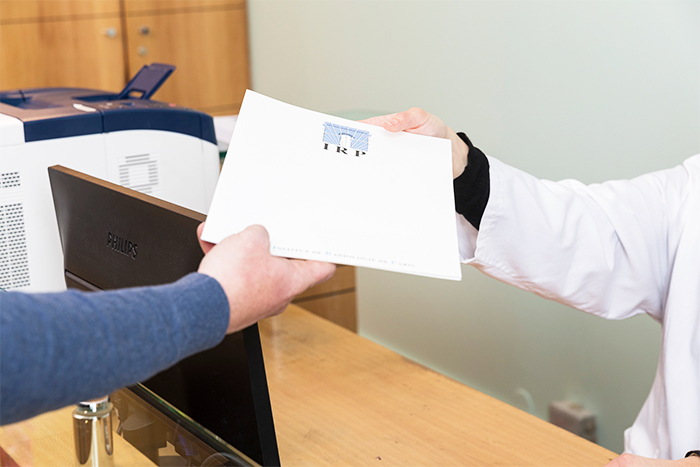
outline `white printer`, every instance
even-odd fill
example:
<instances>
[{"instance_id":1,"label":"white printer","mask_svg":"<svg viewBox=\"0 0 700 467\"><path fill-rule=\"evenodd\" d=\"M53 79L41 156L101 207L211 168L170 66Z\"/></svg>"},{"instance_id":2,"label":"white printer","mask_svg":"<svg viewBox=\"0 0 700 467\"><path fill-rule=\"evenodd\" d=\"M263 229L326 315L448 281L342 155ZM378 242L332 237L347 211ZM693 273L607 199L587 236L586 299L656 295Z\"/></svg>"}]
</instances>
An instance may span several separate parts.
<instances>
[{"instance_id":1,"label":"white printer","mask_svg":"<svg viewBox=\"0 0 700 467\"><path fill-rule=\"evenodd\" d=\"M171 65L151 64L140 71L120 94L111 94L95 90L72 88L46 88L0 92L0 289L37 292L65 290L62 252L49 183L47 167L58 164L149 194L196 211L207 213L219 174L219 156L212 118L206 114L167 103L150 100L151 96L175 69Z\"/></svg>"}]
</instances>

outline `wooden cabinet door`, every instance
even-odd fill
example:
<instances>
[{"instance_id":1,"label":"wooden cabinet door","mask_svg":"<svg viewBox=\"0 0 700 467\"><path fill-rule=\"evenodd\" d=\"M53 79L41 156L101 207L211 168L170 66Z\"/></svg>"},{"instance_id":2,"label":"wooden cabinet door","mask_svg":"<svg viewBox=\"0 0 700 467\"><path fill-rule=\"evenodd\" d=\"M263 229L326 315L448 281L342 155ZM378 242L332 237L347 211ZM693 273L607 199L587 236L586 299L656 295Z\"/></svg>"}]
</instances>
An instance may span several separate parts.
<instances>
[{"instance_id":1,"label":"wooden cabinet door","mask_svg":"<svg viewBox=\"0 0 700 467\"><path fill-rule=\"evenodd\" d=\"M344 327L356 333L357 329L356 294L355 266L338 265L334 276L325 282L309 289L295 298L293 302L303 308Z\"/></svg>"},{"instance_id":2,"label":"wooden cabinet door","mask_svg":"<svg viewBox=\"0 0 700 467\"><path fill-rule=\"evenodd\" d=\"M127 31L127 53L131 74L136 73L143 65L156 62L174 65L178 68L153 98L200 110L210 114L233 114L238 112L245 90L249 85L248 51L245 3L240 1L228 2L206 2L202 8L187 7L166 9L147 9L164 4L162 2L127 0L125 4ZM187 4L193 2L173 2L172 6Z\"/></svg>"},{"instance_id":3,"label":"wooden cabinet door","mask_svg":"<svg viewBox=\"0 0 700 467\"><path fill-rule=\"evenodd\" d=\"M93 17L118 16L120 12L119 0L4 0L0 0L0 23L22 21L30 21L67 20L78 16Z\"/></svg>"},{"instance_id":4,"label":"wooden cabinet door","mask_svg":"<svg viewBox=\"0 0 700 467\"><path fill-rule=\"evenodd\" d=\"M184 9L195 10L200 10L216 8L219 9L223 8L228 9L232 7L239 7L245 4L245 0L125 0L128 12L131 14L149 12L149 13L160 12L171 12Z\"/></svg>"},{"instance_id":5,"label":"wooden cabinet door","mask_svg":"<svg viewBox=\"0 0 700 467\"><path fill-rule=\"evenodd\" d=\"M125 84L124 53L119 4L118 0L98 1L22 1L0 0L0 89L42 87L84 87L118 92Z\"/></svg>"}]
</instances>

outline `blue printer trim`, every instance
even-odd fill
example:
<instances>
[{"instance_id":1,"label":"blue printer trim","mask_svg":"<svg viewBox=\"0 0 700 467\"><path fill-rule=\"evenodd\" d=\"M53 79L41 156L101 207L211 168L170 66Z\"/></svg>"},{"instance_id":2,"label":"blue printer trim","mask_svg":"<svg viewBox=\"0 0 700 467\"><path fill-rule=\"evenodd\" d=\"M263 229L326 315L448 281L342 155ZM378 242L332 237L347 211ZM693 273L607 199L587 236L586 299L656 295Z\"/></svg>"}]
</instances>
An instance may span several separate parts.
<instances>
[{"instance_id":1,"label":"blue printer trim","mask_svg":"<svg viewBox=\"0 0 700 467\"><path fill-rule=\"evenodd\" d=\"M44 140L73 136L79 136L102 133L103 125L99 113L94 114L78 115L73 115L47 120L39 120L24 122L24 126L25 142ZM0 109L4 114L4 109Z\"/></svg>"},{"instance_id":2,"label":"blue printer trim","mask_svg":"<svg viewBox=\"0 0 700 467\"><path fill-rule=\"evenodd\" d=\"M143 129L169 131L194 136L217 145L212 117L202 113L182 108L167 108L144 108L118 109L104 112L104 132L110 132Z\"/></svg>"},{"instance_id":3,"label":"blue printer trim","mask_svg":"<svg viewBox=\"0 0 700 467\"><path fill-rule=\"evenodd\" d=\"M216 145L216 139L212 117L201 112L149 99L136 99L130 98L118 100L118 94L106 94L102 91L76 88L42 88L38 89L8 91L0 93L0 112L20 120L24 123L25 142L27 142L128 130L157 130L174 132L197 137ZM75 108L74 105L95 109L95 113Z\"/></svg>"}]
</instances>

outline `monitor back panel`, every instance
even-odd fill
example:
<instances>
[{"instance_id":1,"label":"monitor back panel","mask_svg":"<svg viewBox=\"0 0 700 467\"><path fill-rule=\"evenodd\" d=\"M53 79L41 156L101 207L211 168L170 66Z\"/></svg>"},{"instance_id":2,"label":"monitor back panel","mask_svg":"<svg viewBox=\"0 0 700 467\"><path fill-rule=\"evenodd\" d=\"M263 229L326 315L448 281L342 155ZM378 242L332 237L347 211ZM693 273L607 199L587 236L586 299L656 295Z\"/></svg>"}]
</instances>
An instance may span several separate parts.
<instances>
[{"instance_id":1,"label":"monitor back panel","mask_svg":"<svg viewBox=\"0 0 700 467\"><path fill-rule=\"evenodd\" d=\"M197 226L206 219L204 215L60 166L48 168L64 256L67 286L91 290L104 290L171 283L196 270L203 255L196 236ZM276 465L280 464L258 328L254 325L239 332L229 335L216 347L189 357L141 384L262 465Z\"/></svg>"}]
</instances>

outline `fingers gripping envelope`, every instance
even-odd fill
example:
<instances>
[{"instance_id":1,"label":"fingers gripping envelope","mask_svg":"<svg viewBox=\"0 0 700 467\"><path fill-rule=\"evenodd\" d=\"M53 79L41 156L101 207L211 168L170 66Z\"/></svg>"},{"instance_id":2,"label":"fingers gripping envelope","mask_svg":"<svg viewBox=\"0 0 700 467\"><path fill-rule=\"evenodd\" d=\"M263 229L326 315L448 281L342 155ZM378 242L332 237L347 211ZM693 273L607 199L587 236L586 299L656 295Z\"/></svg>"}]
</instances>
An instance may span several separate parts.
<instances>
[{"instance_id":1,"label":"fingers gripping envelope","mask_svg":"<svg viewBox=\"0 0 700 467\"><path fill-rule=\"evenodd\" d=\"M452 178L451 144L449 140L406 133L391 133L380 127L344 119L296 107L247 90L217 186L202 237L206 241L215 243L256 223L264 226L270 234L271 254L283 257L316 260L454 280L461 280Z\"/></svg>"}]
</instances>

